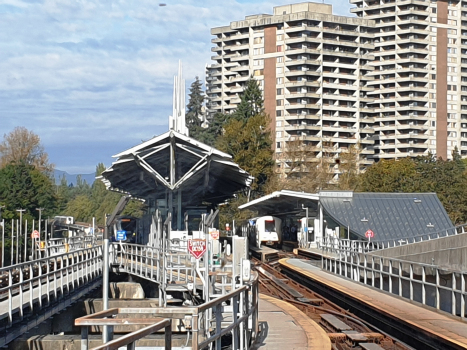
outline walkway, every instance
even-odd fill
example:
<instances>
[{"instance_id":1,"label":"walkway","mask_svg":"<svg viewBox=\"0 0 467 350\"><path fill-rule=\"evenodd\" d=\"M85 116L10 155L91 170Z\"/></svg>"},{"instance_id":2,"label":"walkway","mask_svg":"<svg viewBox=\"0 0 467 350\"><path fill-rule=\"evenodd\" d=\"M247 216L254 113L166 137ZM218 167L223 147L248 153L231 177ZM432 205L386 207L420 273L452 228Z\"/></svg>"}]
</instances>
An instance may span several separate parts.
<instances>
[{"instance_id":1,"label":"walkway","mask_svg":"<svg viewBox=\"0 0 467 350\"><path fill-rule=\"evenodd\" d=\"M260 295L259 308L259 318L260 332L256 346L252 349L269 350L324 350L331 349L331 343L329 338L325 331L315 322L298 309L286 302L264 295Z\"/></svg>"}]
</instances>

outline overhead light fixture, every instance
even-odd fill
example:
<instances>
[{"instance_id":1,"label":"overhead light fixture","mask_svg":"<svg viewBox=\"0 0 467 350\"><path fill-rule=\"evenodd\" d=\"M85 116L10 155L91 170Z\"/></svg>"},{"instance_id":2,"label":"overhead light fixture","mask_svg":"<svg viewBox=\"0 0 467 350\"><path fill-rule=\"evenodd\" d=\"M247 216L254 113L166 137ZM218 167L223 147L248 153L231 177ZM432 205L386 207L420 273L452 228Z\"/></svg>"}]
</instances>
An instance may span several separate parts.
<instances>
[{"instance_id":1,"label":"overhead light fixture","mask_svg":"<svg viewBox=\"0 0 467 350\"><path fill-rule=\"evenodd\" d=\"M414 198L414 202L417 203L421 203L422 201L420 199Z\"/></svg>"},{"instance_id":2,"label":"overhead light fixture","mask_svg":"<svg viewBox=\"0 0 467 350\"><path fill-rule=\"evenodd\" d=\"M365 217L361 219L361 222L368 222L368 218L367 220Z\"/></svg>"},{"instance_id":3,"label":"overhead light fixture","mask_svg":"<svg viewBox=\"0 0 467 350\"><path fill-rule=\"evenodd\" d=\"M428 228L432 228L435 227L431 222L426 225Z\"/></svg>"}]
</instances>

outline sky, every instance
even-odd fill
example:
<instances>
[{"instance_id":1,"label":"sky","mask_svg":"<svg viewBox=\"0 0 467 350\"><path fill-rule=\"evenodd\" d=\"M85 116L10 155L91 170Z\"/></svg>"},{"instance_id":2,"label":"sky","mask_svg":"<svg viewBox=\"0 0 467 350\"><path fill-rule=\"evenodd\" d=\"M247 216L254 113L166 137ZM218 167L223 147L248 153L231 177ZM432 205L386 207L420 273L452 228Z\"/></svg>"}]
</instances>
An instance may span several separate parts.
<instances>
[{"instance_id":1,"label":"sky","mask_svg":"<svg viewBox=\"0 0 467 350\"><path fill-rule=\"evenodd\" d=\"M182 61L187 91L197 75L204 82L206 65L211 63L211 28L228 25L232 21L242 20L247 14L272 13L272 7L302 1L272 0L69 0L0 0L0 140L17 126L23 126L40 136L42 144L56 168L72 174L94 173L98 162L110 166L114 155L168 130L168 117L172 111L173 76L177 74L178 60ZM336 15L350 15L348 0L327 0Z\"/></svg>"}]
</instances>

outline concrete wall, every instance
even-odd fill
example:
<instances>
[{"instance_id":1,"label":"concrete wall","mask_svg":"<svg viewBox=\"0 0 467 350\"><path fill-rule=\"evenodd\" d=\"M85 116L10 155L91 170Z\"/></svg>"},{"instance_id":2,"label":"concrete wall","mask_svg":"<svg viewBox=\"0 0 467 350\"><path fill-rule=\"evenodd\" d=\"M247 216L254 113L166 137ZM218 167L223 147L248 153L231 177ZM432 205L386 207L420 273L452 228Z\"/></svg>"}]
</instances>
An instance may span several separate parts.
<instances>
[{"instance_id":1,"label":"concrete wall","mask_svg":"<svg viewBox=\"0 0 467 350\"><path fill-rule=\"evenodd\" d=\"M387 257L433 265L443 269L457 271L463 271L467 270L467 233L440 238L422 242L410 244L378 251L371 253L375 255Z\"/></svg>"}]
</instances>

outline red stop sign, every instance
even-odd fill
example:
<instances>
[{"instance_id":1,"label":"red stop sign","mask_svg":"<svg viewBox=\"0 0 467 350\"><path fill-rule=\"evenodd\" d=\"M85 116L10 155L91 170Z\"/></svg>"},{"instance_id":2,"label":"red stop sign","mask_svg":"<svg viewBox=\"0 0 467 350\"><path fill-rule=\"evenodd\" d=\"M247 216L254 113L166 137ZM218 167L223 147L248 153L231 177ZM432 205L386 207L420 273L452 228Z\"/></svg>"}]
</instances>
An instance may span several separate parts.
<instances>
[{"instance_id":1,"label":"red stop sign","mask_svg":"<svg viewBox=\"0 0 467 350\"><path fill-rule=\"evenodd\" d=\"M374 236L374 232L370 229L369 229L365 232L365 236L368 238L373 238Z\"/></svg>"},{"instance_id":2,"label":"red stop sign","mask_svg":"<svg viewBox=\"0 0 467 350\"><path fill-rule=\"evenodd\" d=\"M206 252L206 241L201 239L195 239L191 240L188 240L188 250L192 256L198 259Z\"/></svg>"}]
</instances>

